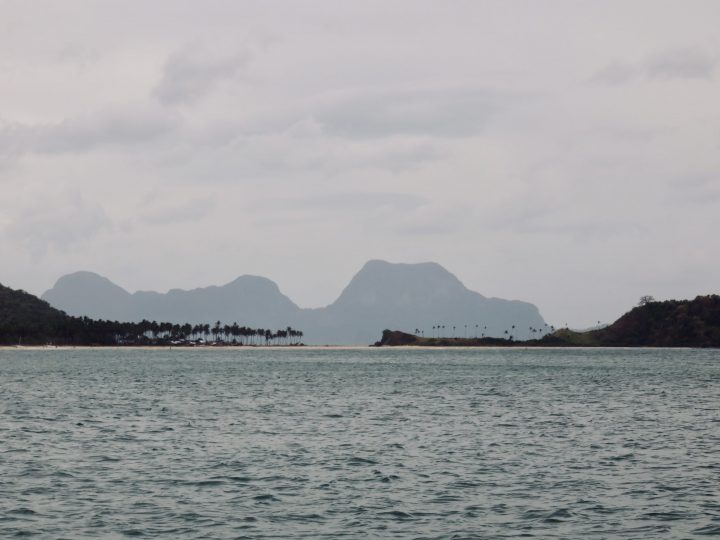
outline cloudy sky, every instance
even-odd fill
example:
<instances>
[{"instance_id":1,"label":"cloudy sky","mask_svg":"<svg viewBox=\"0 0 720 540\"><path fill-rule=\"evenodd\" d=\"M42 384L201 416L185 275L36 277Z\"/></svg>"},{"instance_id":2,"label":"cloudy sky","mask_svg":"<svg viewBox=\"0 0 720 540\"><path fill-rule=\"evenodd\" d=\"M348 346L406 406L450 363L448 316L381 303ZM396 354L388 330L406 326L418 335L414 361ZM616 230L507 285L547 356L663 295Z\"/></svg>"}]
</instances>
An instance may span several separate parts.
<instances>
[{"instance_id":1,"label":"cloudy sky","mask_svg":"<svg viewBox=\"0 0 720 540\"><path fill-rule=\"evenodd\" d=\"M582 326L615 319L646 293L660 299L720 292L720 54L720 1L704 1L386 1L51 1L0 1L0 283L41 294L62 274L82 269L96 271L129 290L163 290L225 283L244 273L271 277L299 306L312 307L330 303L368 258L399 262L437 261L481 294L533 301L550 323Z\"/></svg>"}]
</instances>

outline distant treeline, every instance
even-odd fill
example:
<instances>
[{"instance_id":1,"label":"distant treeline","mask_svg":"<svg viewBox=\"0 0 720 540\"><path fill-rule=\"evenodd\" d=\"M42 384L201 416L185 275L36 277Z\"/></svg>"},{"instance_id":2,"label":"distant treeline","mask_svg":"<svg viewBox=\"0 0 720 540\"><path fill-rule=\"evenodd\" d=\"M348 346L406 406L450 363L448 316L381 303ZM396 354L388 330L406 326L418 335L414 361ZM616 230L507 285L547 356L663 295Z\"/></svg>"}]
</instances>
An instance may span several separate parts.
<instances>
[{"instance_id":1,"label":"distant treeline","mask_svg":"<svg viewBox=\"0 0 720 540\"><path fill-rule=\"evenodd\" d=\"M298 345L304 333L289 327L277 330L244 327L237 323L227 324L218 321L214 324L184 324L162 323L144 320L137 323L100 320L94 320L87 317L72 317L28 293L11 289L0 285L0 344L5 345L156 345L173 345L211 343L245 345Z\"/></svg>"},{"instance_id":2,"label":"distant treeline","mask_svg":"<svg viewBox=\"0 0 720 540\"><path fill-rule=\"evenodd\" d=\"M214 325L204 324L192 325L188 323L182 324L164 323L144 320L138 323L121 323L105 321L93 321L106 324L117 325L119 342L130 340L136 341L149 339L154 342L164 343L212 341L217 343L247 345L295 345L300 343L303 333L288 326L284 329L274 330L241 326L236 322L229 324L224 324L218 320Z\"/></svg>"}]
</instances>

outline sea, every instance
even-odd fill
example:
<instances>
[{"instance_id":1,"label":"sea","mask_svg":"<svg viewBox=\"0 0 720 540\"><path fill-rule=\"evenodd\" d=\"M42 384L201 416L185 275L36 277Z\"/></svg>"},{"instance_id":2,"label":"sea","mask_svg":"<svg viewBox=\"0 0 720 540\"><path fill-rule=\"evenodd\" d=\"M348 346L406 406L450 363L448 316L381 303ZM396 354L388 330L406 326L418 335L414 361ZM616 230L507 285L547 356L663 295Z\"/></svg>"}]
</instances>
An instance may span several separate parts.
<instances>
[{"instance_id":1,"label":"sea","mask_svg":"<svg viewBox=\"0 0 720 540\"><path fill-rule=\"evenodd\" d=\"M216 539L308 538L493 539L512 538L621 539L698 538L720 536L720 350L643 349L384 349L243 348L229 349L61 349L0 351L0 538L161 538Z\"/></svg>"}]
</instances>

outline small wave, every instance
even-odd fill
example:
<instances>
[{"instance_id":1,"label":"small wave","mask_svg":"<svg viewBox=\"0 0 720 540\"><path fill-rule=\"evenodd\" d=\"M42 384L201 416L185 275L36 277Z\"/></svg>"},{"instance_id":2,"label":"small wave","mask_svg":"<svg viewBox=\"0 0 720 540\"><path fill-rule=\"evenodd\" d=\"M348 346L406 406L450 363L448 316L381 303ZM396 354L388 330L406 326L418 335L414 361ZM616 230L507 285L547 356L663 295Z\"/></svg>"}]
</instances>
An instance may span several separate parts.
<instances>
[{"instance_id":1,"label":"small wave","mask_svg":"<svg viewBox=\"0 0 720 540\"><path fill-rule=\"evenodd\" d=\"M225 480L215 479L205 479L207 480L184 481L183 484L185 485L201 487L212 487L221 485L225 484Z\"/></svg>"},{"instance_id":2,"label":"small wave","mask_svg":"<svg viewBox=\"0 0 720 540\"><path fill-rule=\"evenodd\" d=\"M20 515L35 515L38 513L33 510L25 507L19 507L21 508L12 509L8 511L9 514Z\"/></svg>"},{"instance_id":3,"label":"small wave","mask_svg":"<svg viewBox=\"0 0 720 540\"><path fill-rule=\"evenodd\" d=\"M679 486L671 485L661 484L656 487L660 491L676 492L686 490L688 489L687 486Z\"/></svg>"},{"instance_id":4,"label":"small wave","mask_svg":"<svg viewBox=\"0 0 720 540\"><path fill-rule=\"evenodd\" d=\"M612 461L621 461L634 459L635 455L631 451L631 453L617 455L606 458L611 460Z\"/></svg>"},{"instance_id":5,"label":"small wave","mask_svg":"<svg viewBox=\"0 0 720 540\"><path fill-rule=\"evenodd\" d=\"M254 497L252 498L256 501L261 502L280 502L280 499L275 496L271 494L262 494Z\"/></svg>"},{"instance_id":6,"label":"small wave","mask_svg":"<svg viewBox=\"0 0 720 540\"><path fill-rule=\"evenodd\" d=\"M373 460L360 457L352 457L348 459L348 465L354 466L371 465L375 465L379 463Z\"/></svg>"},{"instance_id":7,"label":"small wave","mask_svg":"<svg viewBox=\"0 0 720 540\"><path fill-rule=\"evenodd\" d=\"M385 475L379 474L381 475L376 475L376 477L369 480L370 481L378 481L384 483L389 483L398 480L400 477L396 475Z\"/></svg>"},{"instance_id":8,"label":"small wave","mask_svg":"<svg viewBox=\"0 0 720 540\"><path fill-rule=\"evenodd\" d=\"M51 493L53 489L51 487L43 486L33 486L22 491L22 495L26 496L33 495L41 495Z\"/></svg>"},{"instance_id":9,"label":"small wave","mask_svg":"<svg viewBox=\"0 0 720 540\"><path fill-rule=\"evenodd\" d=\"M415 517L411 514L403 511L395 510L389 511L379 512L378 515L391 517L392 519L403 521L412 519Z\"/></svg>"},{"instance_id":10,"label":"small wave","mask_svg":"<svg viewBox=\"0 0 720 540\"><path fill-rule=\"evenodd\" d=\"M121 458L117 457L110 456L104 455L99 455L97 456L92 456L92 459L94 459L101 462L117 462L121 461Z\"/></svg>"},{"instance_id":11,"label":"small wave","mask_svg":"<svg viewBox=\"0 0 720 540\"><path fill-rule=\"evenodd\" d=\"M572 517L574 515L568 510L563 508L552 511L548 513L546 510L534 509L525 511L521 516L523 520L541 521L547 523L558 523L566 520Z\"/></svg>"},{"instance_id":12,"label":"small wave","mask_svg":"<svg viewBox=\"0 0 720 540\"><path fill-rule=\"evenodd\" d=\"M242 469L246 468L246 464L242 462L238 461L230 461L226 462L224 461L213 464L211 468L225 468Z\"/></svg>"},{"instance_id":13,"label":"small wave","mask_svg":"<svg viewBox=\"0 0 720 540\"><path fill-rule=\"evenodd\" d=\"M300 523L320 523L324 521L324 518L320 514L314 513L308 514L291 514L280 516L274 516L270 521L280 521L278 522L290 521Z\"/></svg>"},{"instance_id":14,"label":"small wave","mask_svg":"<svg viewBox=\"0 0 720 540\"><path fill-rule=\"evenodd\" d=\"M224 480L240 483L248 483L253 481L253 477L239 476L226 476L224 477L213 477L213 479Z\"/></svg>"},{"instance_id":15,"label":"small wave","mask_svg":"<svg viewBox=\"0 0 720 540\"><path fill-rule=\"evenodd\" d=\"M654 520L663 521L673 521L677 520L690 519L694 515L688 512L678 511L670 511L668 512L650 512L643 514L643 518Z\"/></svg>"},{"instance_id":16,"label":"small wave","mask_svg":"<svg viewBox=\"0 0 720 540\"><path fill-rule=\"evenodd\" d=\"M450 484L451 488L459 489L463 489L479 487L481 484L477 482L466 480L460 480Z\"/></svg>"},{"instance_id":17,"label":"small wave","mask_svg":"<svg viewBox=\"0 0 720 540\"><path fill-rule=\"evenodd\" d=\"M566 509L559 509L552 512L546 516L543 520L543 522L548 523L557 523L562 522L568 519L573 517L573 513Z\"/></svg>"},{"instance_id":18,"label":"small wave","mask_svg":"<svg viewBox=\"0 0 720 540\"><path fill-rule=\"evenodd\" d=\"M598 504L591 507L586 510L599 514L607 515L616 513L621 510L617 508L611 508Z\"/></svg>"},{"instance_id":19,"label":"small wave","mask_svg":"<svg viewBox=\"0 0 720 540\"><path fill-rule=\"evenodd\" d=\"M713 536L720 535L720 525L709 524L703 527L696 529L692 531L693 534L702 535Z\"/></svg>"},{"instance_id":20,"label":"small wave","mask_svg":"<svg viewBox=\"0 0 720 540\"><path fill-rule=\"evenodd\" d=\"M445 504L451 502L456 502L461 500L464 498L459 496L450 494L442 494L432 499L428 500L428 503L435 504Z\"/></svg>"}]
</instances>

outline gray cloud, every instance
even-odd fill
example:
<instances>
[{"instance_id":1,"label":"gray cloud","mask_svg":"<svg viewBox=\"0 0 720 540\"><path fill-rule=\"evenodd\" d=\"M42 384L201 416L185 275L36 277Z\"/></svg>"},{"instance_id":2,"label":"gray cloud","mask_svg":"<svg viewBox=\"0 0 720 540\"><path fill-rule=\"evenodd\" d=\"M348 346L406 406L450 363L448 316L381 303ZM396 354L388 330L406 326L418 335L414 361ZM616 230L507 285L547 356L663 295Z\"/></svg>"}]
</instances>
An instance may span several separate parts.
<instances>
[{"instance_id":1,"label":"gray cloud","mask_svg":"<svg viewBox=\"0 0 720 540\"><path fill-rule=\"evenodd\" d=\"M688 48L681 49L668 49L648 56L641 61L634 63L613 62L597 72L590 79L590 83L605 85L619 85L638 80L702 79L707 80L712 78L719 60L700 49Z\"/></svg>"},{"instance_id":2,"label":"gray cloud","mask_svg":"<svg viewBox=\"0 0 720 540\"><path fill-rule=\"evenodd\" d=\"M234 78L245 69L250 60L250 54L245 51L229 55L215 56L199 47L188 47L169 56L164 66L162 78L154 90L154 94L160 102L167 105L188 104L194 103L207 95L220 83L225 80Z\"/></svg>"},{"instance_id":3,"label":"gray cloud","mask_svg":"<svg viewBox=\"0 0 720 540\"><path fill-rule=\"evenodd\" d=\"M232 136L226 134L224 139L218 138L205 145L184 143L179 151L167 160L173 171L173 180L191 184L197 182L198 175L202 175L204 184L219 186L240 182L251 183L263 183L269 179L311 177L317 179L350 174L361 174L372 177L380 173L402 174L419 170L452 157L451 153L442 141L428 137L358 138L331 136L320 132L299 134L289 119L290 129L273 126L274 132L266 127L259 127L260 121L254 128L259 134L240 132Z\"/></svg>"},{"instance_id":4,"label":"gray cloud","mask_svg":"<svg viewBox=\"0 0 720 540\"><path fill-rule=\"evenodd\" d=\"M591 77L590 82L595 84L606 85L617 85L626 83L638 77L639 71L637 67L628 64L617 62L613 62L600 70Z\"/></svg>"},{"instance_id":5,"label":"gray cloud","mask_svg":"<svg viewBox=\"0 0 720 540\"><path fill-rule=\"evenodd\" d=\"M257 215L253 222L265 226L289 226L311 222L324 223L329 219L352 216L360 220L371 219L375 225L380 227L390 222L394 222L397 215L405 215L430 203L426 198L409 193L372 191L341 191L336 193L321 194L311 197L305 196L292 198L286 197L279 197L253 205L246 209L247 213Z\"/></svg>"},{"instance_id":6,"label":"gray cloud","mask_svg":"<svg viewBox=\"0 0 720 540\"><path fill-rule=\"evenodd\" d=\"M74 193L52 200L39 201L32 207L20 212L12 218L4 233L13 242L21 245L34 257L44 256L51 249L64 251L88 241L100 233L112 231L113 225L102 207L98 204L87 201L82 195Z\"/></svg>"},{"instance_id":7,"label":"gray cloud","mask_svg":"<svg viewBox=\"0 0 720 540\"><path fill-rule=\"evenodd\" d=\"M0 154L22 154L27 152L48 153L60 153L83 152L99 147L118 145L137 145L158 138L179 127L180 123L179 117L171 112L149 107L123 106L113 106L85 115L72 118L56 123L42 124L0 123Z\"/></svg>"},{"instance_id":8,"label":"gray cloud","mask_svg":"<svg viewBox=\"0 0 720 540\"><path fill-rule=\"evenodd\" d=\"M670 184L672 189L669 195L670 202L680 197L684 200L693 204L708 205L716 205L720 200L720 174L710 174L699 175L689 175L681 178L675 179Z\"/></svg>"},{"instance_id":9,"label":"gray cloud","mask_svg":"<svg viewBox=\"0 0 720 540\"><path fill-rule=\"evenodd\" d=\"M210 197L203 197L179 204L171 205L165 205L158 208L154 208L144 213L141 218L144 223L156 225L169 225L199 221L208 216L217 206L216 201Z\"/></svg>"},{"instance_id":10,"label":"gray cloud","mask_svg":"<svg viewBox=\"0 0 720 540\"><path fill-rule=\"evenodd\" d=\"M398 215L396 222L393 227L394 231L402 236L408 235L413 236L425 236L446 235L455 233L470 222L473 213L470 207L463 205L457 205L451 208L443 205L431 204L416 207L413 211Z\"/></svg>"},{"instance_id":11,"label":"gray cloud","mask_svg":"<svg viewBox=\"0 0 720 540\"><path fill-rule=\"evenodd\" d=\"M328 134L349 137L387 137L401 135L427 135L445 137L463 137L476 135L486 130L488 123L494 115L508 107L513 100L509 96L482 89L467 88L395 90L380 92L371 92L339 100L334 104L321 107L313 115Z\"/></svg>"},{"instance_id":12,"label":"gray cloud","mask_svg":"<svg viewBox=\"0 0 720 540\"><path fill-rule=\"evenodd\" d=\"M652 55L646 59L643 65L645 73L649 77L659 79L708 79L713 76L718 60L700 50L694 49L673 49Z\"/></svg>"},{"instance_id":13,"label":"gray cloud","mask_svg":"<svg viewBox=\"0 0 720 540\"><path fill-rule=\"evenodd\" d=\"M406 211L414 209L427 203L427 199L413 194L392 192L347 192L315 197L298 201L299 204L307 208L316 209L320 208L343 212L350 210L371 211L369 210Z\"/></svg>"}]
</instances>

